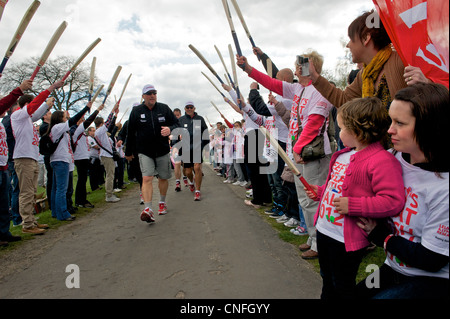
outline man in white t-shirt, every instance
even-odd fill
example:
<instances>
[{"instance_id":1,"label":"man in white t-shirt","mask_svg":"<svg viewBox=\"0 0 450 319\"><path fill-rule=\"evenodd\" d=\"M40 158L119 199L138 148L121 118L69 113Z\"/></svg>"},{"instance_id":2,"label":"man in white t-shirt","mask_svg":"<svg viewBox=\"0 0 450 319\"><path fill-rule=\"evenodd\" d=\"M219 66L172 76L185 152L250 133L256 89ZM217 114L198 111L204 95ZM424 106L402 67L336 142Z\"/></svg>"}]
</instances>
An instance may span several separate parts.
<instances>
[{"instance_id":1,"label":"man in white t-shirt","mask_svg":"<svg viewBox=\"0 0 450 319\"><path fill-rule=\"evenodd\" d=\"M95 136L97 143L100 147L100 158L106 172L105 188L106 194L106 201L114 203L120 201L120 198L119 198L113 194L114 186L115 162L113 158L113 150L112 141L108 135L108 131L110 127L115 121L115 117L117 113L119 108L119 104L116 104L112 110L106 122L105 123L101 117L96 118L94 122L96 127Z\"/></svg>"},{"instance_id":2,"label":"man in white t-shirt","mask_svg":"<svg viewBox=\"0 0 450 319\"><path fill-rule=\"evenodd\" d=\"M37 191L38 168L39 148L39 135L37 129L32 123L41 119L48 112L48 105L44 102L53 90L60 88L64 85L64 81L58 81L42 92L35 98L29 95L22 96L19 100L20 109L16 110L11 116L11 123L16 142L13 157L15 164L15 168L18 176L20 192L19 199L19 212L23 220L23 224L22 233L43 234L48 225L43 224L39 224L34 216L35 202L35 195Z\"/></svg>"}]
</instances>

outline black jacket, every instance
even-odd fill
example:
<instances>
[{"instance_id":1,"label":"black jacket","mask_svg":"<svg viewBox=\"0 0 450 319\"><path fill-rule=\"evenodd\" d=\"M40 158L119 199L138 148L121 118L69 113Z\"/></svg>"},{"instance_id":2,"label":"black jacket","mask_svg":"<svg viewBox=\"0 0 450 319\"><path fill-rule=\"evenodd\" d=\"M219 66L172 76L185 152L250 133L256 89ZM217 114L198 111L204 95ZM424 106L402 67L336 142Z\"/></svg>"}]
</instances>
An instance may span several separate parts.
<instances>
[{"instance_id":1,"label":"black jacket","mask_svg":"<svg viewBox=\"0 0 450 319\"><path fill-rule=\"evenodd\" d=\"M130 156L133 154L142 154L152 158L160 157L169 153L170 149L169 142L169 138L161 136L161 131L162 127L168 127L172 130L178 127L178 120L174 115L171 109L165 104L157 102L151 110L144 104L134 107L129 118L128 129L126 143L126 156Z\"/></svg>"},{"instance_id":2,"label":"black jacket","mask_svg":"<svg viewBox=\"0 0 450 319\"><path fill-rule=\"evenodd\" d=\"M197 113L194 113L194 117L191 117L187 114L179 118L179 124L180 128L185 130L189 133L190 141L190 149L202 152L201 151L205 145L209 144L209 132L208 135L208 139L203 140L202 138L205 131L209 131L205 121L203 117L198 115ZM197 133L201 139L194 141L194 137ZM182 137L186 136L185 132Z\"/></svg>"}]
</instances>

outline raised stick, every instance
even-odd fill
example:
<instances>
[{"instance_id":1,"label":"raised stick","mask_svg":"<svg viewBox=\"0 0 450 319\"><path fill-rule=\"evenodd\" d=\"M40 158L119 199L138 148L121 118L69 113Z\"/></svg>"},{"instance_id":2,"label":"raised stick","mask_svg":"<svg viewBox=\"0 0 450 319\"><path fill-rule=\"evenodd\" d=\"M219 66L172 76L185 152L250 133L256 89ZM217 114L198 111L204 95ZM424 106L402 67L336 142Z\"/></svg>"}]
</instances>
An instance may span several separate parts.
<instances>
[{"instance_id":1,"label":"raised stick","mask_svg":"<svg viewBox=\"0 0 450 319\"><path fill-rule=\"evenodd\" d=\"M4 10L5 5L7 4L8 0L0 0L0 21Z\"/></svg>"},{"instance_id":2,"label":"raised stick","mask_svg":"<svg viewBox=\"0 0 450 319\"><path fill-rule=\"evenodd\" d=\"M127 87L129 82L132 75L133 74L130 74L126 81L120 96L119 99L117 103L120 103Z\"/></svg>"},{"instance_id":3,"label":"raised stick","mask_svg":"<svg viewBox=\"0 0 450 319\"><path fill-rule=\"evenodd\" d=\"M205 65L216 77L223 85L224 83L220 77L214 69L204 57L191 43L189 46L189 47L197 56Z\"/></svg>"},{"instance_id":4,"label":"raised stick","mask_svg":"<svg viewBox=\"0 0 450 319\"><path fill-rule=\"evenodd\" d=\"M278 153L280 156L288 166L293 173L293 174L297 176L305 187L306 189L310 191L317 197L317 195L313 189L310 185L304 178L296 167L292 161L278 143L268 130L263 127L259 127L259 128L270 141L271 144L277 147Z\"/></svg>"},{"instance_id":5,"label":"raised stick","mask_svg":"<svg viewBox=\"0 0 450 319\"><path fill-rule=\"evenodd\" d=\"M256 46L248 28L242 13L238 4L236 0L231 0L232 3L238 16L245 31L251 43L253 48L257 47ZM257 55L259 61L260 59L259 54L258 56Z\"/></svg>"},{"instance_id":6,"label":"raised stick","mask_svg":"<svg viewBox=\"0 0 450 319\"><path fill-rule=\"evenodd\" d=\"M108 97L111 93L119 75L122 69L122 66L118 66L116 69L116 70L108 87L105 97L103 101L103 103L104 105Z\"/></svg>"},{"instance_id":7,"label":"raised stick","mask_svg":"<svg viewBox=\"0 0 450 319\"><path fill-rule=\"evenodd\" d=\"M89 101L91 101L92 96L94 88L95 73L96 63L96 57L93 57L92 64L91 62L91 67L89 83Z\"/></svg>"},{"instance_id":8,"label":"raised stick","mask_svg":"<svg viewBox=\"0 0 450 319\"><path fill-rule=\"evenodd\" d=\"M40 5L40 1L35 0L30 6L23 17L18 27L8 48L6 52L2 62L0 66L0 77L9 59L14 52L19 42L30 22L35 13Z\"/></svg>"},{"instance_id":9,"label":"raised stick","mask_svg":"<svg viewBox=\"0 0 450 319\"><path fill-rule=\"evenodd\" d=\"M97 90L95 94L94 95L91 100L92 104L93 104L99 95L102 90L103 90L104 86L105 85L101 85Z\"/></svg>"},{"instance_id":10,"label":"raised stick","mask_svg":"<svg viewBox=\"0 0 450 319\"><path fill-rule=\"evenodd\" d=\"M34 71L30 79L34 80L40 69L46 62L49 56L59 40L65 30L67 26L67 22L65 21L64 20L55 32L46 47L39 61L37 66Z\"/></svg>"},{"instance_id":11,"label":"raised stick","mask_svg":"<svg viewBox=\"0 0 450 319\"><path fill-rule=\"evenodd\" d=\"M65 81L68 77L76 68L84 59L97 45L101 40L100 38L97 38L81 55L76 61L72 67L66 74L63 78L64 79L61 79Z\"/></svg>"},{"instance_id":12,"label":"raised stick","mask_svg":"<svg viewBox=\"0 0 450 319\"><path fill-rule=\"evenodd\" d=\"M225 63L221 53L220 52L216 45L214 45L215 48L223 65L227 75L228 75L229 81L229 82L233 88L235 88L234 83L228 70Z\"/></svg>"},{"instance_id":13,"label":"raised stick","mask_svg":"<svg viewBox=\"0 0 450 319\"><path fill-rule=\"evenodd\" d=\"M201 72L208 80L216 89L222 96L222 97L226 97L225 96L212 81L205 73Z\"/></svg>"}]
</instances>

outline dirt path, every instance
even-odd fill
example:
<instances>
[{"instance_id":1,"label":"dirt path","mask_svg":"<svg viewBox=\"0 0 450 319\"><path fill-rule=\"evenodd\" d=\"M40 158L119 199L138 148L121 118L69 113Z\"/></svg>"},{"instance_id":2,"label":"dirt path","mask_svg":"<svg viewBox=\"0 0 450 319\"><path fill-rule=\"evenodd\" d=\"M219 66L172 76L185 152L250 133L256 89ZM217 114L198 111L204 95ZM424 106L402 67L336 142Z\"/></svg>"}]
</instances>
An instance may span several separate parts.
<instances>
[{"instance_id":1,"label":"dirt path","mask_svg":"<svg viewBox=\"0 0 450 319\"><path fill-rule=\"evenodd\" d=\"M127 191L120 202L96 209L89 215L28 242L15 251L9 253L0 260L0 298L120 298L197 299L286 298L290 299L319 298L321 286L321 278L307 262L301 259L296 248L278 238L276 231L262 219L258 212L243 204L244 189L223 183L205 163L205 173L202 202L194 202L192 193L185 187L179 194L174 192L174 180L171 179L167 199L169 213L165 216L157 216L157 223L150 225L140 221L139 216L142 207L139 203L138 188ZM76 265L79 269L80 288L70 289L66 287L66 278L75 274L66 270L67 265ZM159 195L154 197L154 207L157 203Z\"/></svg>"}]
</instances>

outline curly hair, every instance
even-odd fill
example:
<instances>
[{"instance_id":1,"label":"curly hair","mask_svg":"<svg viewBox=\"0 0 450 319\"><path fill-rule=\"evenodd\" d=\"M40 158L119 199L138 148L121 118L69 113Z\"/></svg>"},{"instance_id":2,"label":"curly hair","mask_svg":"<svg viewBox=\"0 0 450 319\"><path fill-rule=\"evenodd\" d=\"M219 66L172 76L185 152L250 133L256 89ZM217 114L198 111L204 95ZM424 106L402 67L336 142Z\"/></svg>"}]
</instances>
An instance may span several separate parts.
<instances>
[{"instance_id":1,"label":"curly hair","mask_svg":"<svg viewBox=\"0 0 450 319\"><path fill-rule=\"evenodd\" d=\"M371 144L376 142L380 142L386 150L390 147L388 130L390 126L391 122L388 114L380 99L373 97L368 97L366 98L358 98L348 102L343 105L338 109L337 113L341 118L345 127L351 131L354 132L360 142L367 144Z\"/></svg>"}]
</instances>

